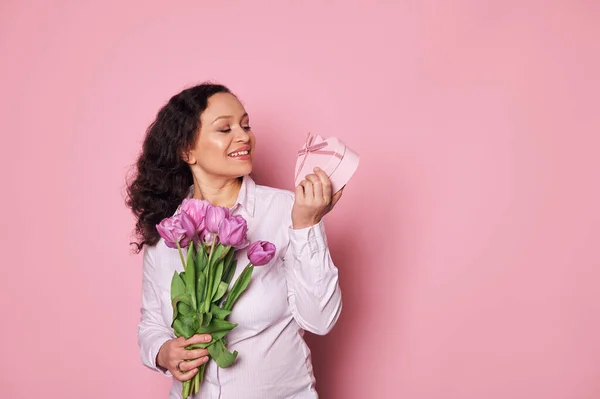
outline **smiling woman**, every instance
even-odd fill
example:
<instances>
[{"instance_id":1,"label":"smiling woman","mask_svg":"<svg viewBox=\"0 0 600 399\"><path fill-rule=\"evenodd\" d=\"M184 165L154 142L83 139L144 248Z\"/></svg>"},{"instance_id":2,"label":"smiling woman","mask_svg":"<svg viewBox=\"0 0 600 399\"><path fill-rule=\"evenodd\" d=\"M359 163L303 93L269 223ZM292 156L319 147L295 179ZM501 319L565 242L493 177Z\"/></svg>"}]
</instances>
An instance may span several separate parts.
<instances>
[{"instance_id":1,"label":"smiling woman","mask_svg":"<svg viewBox=\"0 0 600 399\"><path fill-rule=\"evenodd\" d=\"M208 101L208 108L200 115L200 131L195 145L186 152L184 159L190 165L194 179L194 184L210 183L215 184L224 183L233 176L243 176L249 174L252 169L251 155L255 144L255 138L249 125L249 117L244 108L235 96L227 92L220 92L211 96ZM215 181L213 177L217 177L226 181ZM200 195L197 191L196 196Z\"/></svg>"},{"instance_id":2,"label":"smiling woman","mask_svg":"<svg viewBox=\"0 0 600 399\"><path fill-rule=\"evenodd\" d=\"M256 140L249 123L249 116L236 96L226 86L206 83L189 88L174 96L158 113L156 119L148 128L134 178L128 185L128 204L136 218L137 249L143 253L142 305L138 339L143 365L174 378L170 398L181 398L181 383L193 378L201 364L206 364L203 381L198 398L317 398L310 352L302 337L305 330L318 334L327 334L337 321L342 307L337 268L331 259L322 218L331 211L341 196L342 190L333 194L329 177L319 169L310 174L291 192L256 184L250 176ZM237 303L228 320L239 325L227 335L228 348L241 354L232 367L221 369L209 361L207 349L187 349L190 345L211 342L211 335L199 334L186 339L174 336L170 286L173 273L182 269L178 251L168 247L155 228L163 219L173 215L185 199L194 197L228 209L231 217L242 216L248 223L248 240L255 241L259 238L274 243L277 252L270 262L254 272L253 281ZM239 266L248 263L247 250L240 250L237 256ZM234 273L235 280L242 268Z\"/></svg>"}]
</instances>

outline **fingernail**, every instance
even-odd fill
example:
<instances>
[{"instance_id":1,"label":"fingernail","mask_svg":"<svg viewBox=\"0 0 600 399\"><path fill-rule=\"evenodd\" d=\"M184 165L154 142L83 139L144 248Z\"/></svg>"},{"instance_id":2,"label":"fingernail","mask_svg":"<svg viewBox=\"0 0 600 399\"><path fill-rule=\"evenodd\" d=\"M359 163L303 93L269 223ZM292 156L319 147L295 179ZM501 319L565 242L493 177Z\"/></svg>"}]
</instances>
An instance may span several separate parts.
<instances>
[{"instance_id":1,"label":"fingernail","mask_svg":"<svg viewBox=\"0 0 600 399\"><path fill-rule=\"evenodd\" d=\"M210 342L212 338L210 335L205 335L204 340L206 342Z\"/></svg>"},{"instance_id":2,"label":"fingernail","mask_svg":"<svg viewBox=\"0 0 600 399\"><path fill-rule=\"evenodd\" d=\"M206 356L202 358L202 361L203 363L208 362L209 359L208 356Z\"/></svg>"}]
</instances>

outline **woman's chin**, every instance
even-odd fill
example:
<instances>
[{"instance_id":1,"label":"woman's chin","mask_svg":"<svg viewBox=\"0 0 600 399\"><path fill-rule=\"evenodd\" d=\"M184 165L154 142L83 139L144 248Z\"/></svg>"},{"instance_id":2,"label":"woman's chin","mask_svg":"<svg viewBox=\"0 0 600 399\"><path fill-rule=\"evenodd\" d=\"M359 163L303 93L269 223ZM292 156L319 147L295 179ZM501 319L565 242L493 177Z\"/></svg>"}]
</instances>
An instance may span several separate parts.
<instances>
[{"instance_id":1,"label":"woman's chin","mask_svg":"<svg viewBox=\"0 0 600 399\"><path fill-rule=\"evenodd\" d=\"M236 177L248 175L252 172L252 165L249 161L248 164L243 166L241 165L237 168L235 168L235 173L233 173L231 174L236 176Z\"/></svg>"}]
</instances>

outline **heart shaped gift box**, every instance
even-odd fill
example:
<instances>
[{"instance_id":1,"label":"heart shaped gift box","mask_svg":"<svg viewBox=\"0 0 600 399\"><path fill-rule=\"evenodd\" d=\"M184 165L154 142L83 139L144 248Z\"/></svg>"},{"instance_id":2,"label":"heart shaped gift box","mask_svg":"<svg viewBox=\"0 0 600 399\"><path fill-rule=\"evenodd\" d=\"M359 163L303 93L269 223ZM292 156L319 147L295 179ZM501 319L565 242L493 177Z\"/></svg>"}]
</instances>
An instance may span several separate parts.
<instances>
[{"instance_id":1,"label":"heart shaped gift box","mask_svg":"<svg viewBox=\"0 0 600 399\"><path fill-rule=\"evenodd\" d=\"M309 135L303 147L298 153L295 171L295 185L297 186L304 179L306 175L313 173L313 167L320 167L327 175L330 178L332 186L332 193L335 193L345 186L357 169L359 162L359 155L348 147L340 140L334 137L325 139L318 135Z\"/></svg>"}]
</instances>

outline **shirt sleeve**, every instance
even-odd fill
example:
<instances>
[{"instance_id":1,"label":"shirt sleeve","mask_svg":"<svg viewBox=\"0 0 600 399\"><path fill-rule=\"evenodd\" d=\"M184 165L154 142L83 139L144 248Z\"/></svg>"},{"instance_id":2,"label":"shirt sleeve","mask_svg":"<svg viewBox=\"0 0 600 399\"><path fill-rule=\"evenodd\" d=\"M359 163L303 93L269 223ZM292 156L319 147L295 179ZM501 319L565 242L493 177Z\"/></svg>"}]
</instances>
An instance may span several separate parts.
<instances>
[{"instance_id":1,"label":"shirt sleeve","mask_svg":"<svg viewBox=\"0 0 600 399\"><path fill-rule=\"evenodd\" d=\"M332 329L339 317L342 307L342 301L341 292L338 281L338 270L331 258L329 250L323 220L316 225L302 229L289 228L290 242L285 254L284 259L288 289L288 299L292 314L301 328L318 335L325 335Z\"/></svg>"},{"instance_id":2,"label":"shirt sleeve","mask_svg":"<svg viewBox=\"0 0 600 399\"><path fill-rule=\"evenodd\" d=\"M154 260L151 247L144 250L143 261L142 296L141 318L138 329L138 342L142 362L145 366L166 376L171 376L170 372L156 364L156 358L161 347L166 341L175 337L173 331L169 326L165 325L161 312L161 306L160 297L155 281L156 277Z\"/></svg>"}]
</instances>

